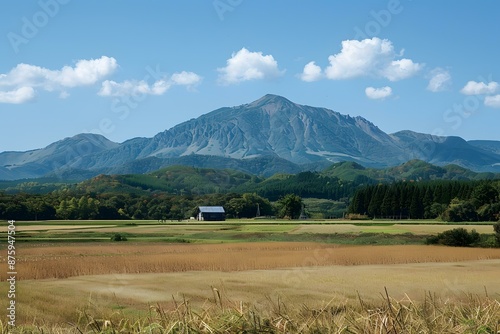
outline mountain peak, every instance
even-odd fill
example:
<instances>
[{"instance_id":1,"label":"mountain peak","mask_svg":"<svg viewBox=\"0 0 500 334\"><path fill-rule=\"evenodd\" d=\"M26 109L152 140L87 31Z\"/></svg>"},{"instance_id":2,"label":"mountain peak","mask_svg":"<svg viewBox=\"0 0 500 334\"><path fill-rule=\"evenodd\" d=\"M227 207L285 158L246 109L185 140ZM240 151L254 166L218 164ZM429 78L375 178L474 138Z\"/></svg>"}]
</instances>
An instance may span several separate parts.
<instances>
[{"instance_id":1,"label":"mountain peak","mask_svg":"<svg viewBox=\"0 0 500 334\"><path fill-rule=\"evenodd\" d=\"M290 107L295 105L296 104L292 102L284 97L277 95L271 94L267 94L262 97L248 104L247 106L255 108L257 108L269 105L273 105L281 107L284 106Z\"/></svg>"}]
</instances>

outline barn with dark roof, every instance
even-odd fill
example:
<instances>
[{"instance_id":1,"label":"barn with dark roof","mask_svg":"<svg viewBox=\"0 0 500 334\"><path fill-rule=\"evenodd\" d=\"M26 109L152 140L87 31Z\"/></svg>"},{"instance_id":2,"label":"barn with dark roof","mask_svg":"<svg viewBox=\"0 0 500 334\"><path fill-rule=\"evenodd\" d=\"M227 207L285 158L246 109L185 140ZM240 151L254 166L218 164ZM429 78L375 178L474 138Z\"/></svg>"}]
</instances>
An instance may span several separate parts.
<instances>
[{"instance_id":1,"label":"barn with dark roof","mask_svg":"<svg viewBox=\"0 0 500 334\"><path fill-rule=\"evenodd\" d=\"M225 221L225 211L223 207L221 206L199 206L198 209L197 219L200 221Z\"/></svg>"}]
</instances>

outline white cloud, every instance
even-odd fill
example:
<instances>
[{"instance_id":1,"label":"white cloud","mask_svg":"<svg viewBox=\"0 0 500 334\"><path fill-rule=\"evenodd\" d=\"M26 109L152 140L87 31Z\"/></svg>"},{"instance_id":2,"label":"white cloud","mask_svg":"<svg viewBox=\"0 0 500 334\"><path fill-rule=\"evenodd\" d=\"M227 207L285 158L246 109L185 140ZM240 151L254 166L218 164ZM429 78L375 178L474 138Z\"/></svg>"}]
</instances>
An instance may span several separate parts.
<instances>
[{"instance_id":1,"label":"white cloud","mask_svg":"<svg viewBox=\"0 0 500 334\"><path fill-rule=\"evenodd\" d=\"M496 82L492 81L487 84L483 82L469 81L461 90L460 92L465 95L476 95L489 94L493 94L498 90L499 86L500 85Z\"/></svg>"},{"instance_id":2,"label":"white cloud","mask_svg":"<svg viewBox=\"0 0 500 334\"><path fill-rule=\"evenodd\" d=\"M371 39L357 40L348 40L342 41L342 48L340 53L328 57L330 64L324 71L328 79L346 79L364 76L382 77L392 81L397 81L411 77L418 73L423 67L423 64L416 63L411 60L406 58L398 59L403 53L396 54L392 42L386 39L382 40L379 38L375 37Z\"/></svg>"},{"instance_id":3,"label":"white cloud","mask_svg":"<svg viewBox=\"0 0 500 334\"><path fill-rule=\"evenodd\" d=\"M86 85L92 85L113 73L119 65L114 58L104 56L98 59L84 60L79 60L74 67L64 66L61 71L57 71L56 79L63 87L72 87Z\"/></svg>"},{"instance_id":4,"label":"white cloud","mask_svg":"<svg viewBox=\"0 0 500 334\"><path fill-rule=\"evenodd\" d=\"M175 73L171 76L171 80L174 84L178 85L182 85L191 86L196 85L200 83L202 79L200 76L195 73L183 71L179 73Z\"/></svg>"},{"instance_id":5,"label":"white cloud","mask_svg":"<svg viewBox=\"0 0 500 334\"><path fill-rule=\"evenodd\" d=\"M500 95L496 95L492 96L486 96L484 102L485 105L489 107L496 108L500 108Z\"/></svg>"},{"instance_id":6,"label":"white cloud","mask_svg":"<svg viewBox=\"0 0 500 334\"><path fill-rule=\"evenodd\" d=\"M146 95L162 95L174 85L180 85L190 87L194 86L201 82L202 78L198 75L192 72L183 71L179 73L175 73L169 78L158 80L151 85L149 85L146 81L142 80L141 81L127 80L119 83L115 81L109 80L104 81L98 95L103 96L121 96L145 94Z\"/></svg>"},{"instance_id":7,"label":"white cloud","mask_svg":"<svg viewBox=\"0 0 500 334\"><path fill-rule=\"evenodd\" d=\"M21 87L11 91L0 91L0 103L21 104L32 100L35 96L35 90L31 87Z\"/></svg>"},{"instance_id":8,"label":"white cloud","mask_svg":"<svg viewBox=\"0 0 500 334\"><path fill-rule=\"evenodd\" d=\"M226 85L233 84L249 80L270 79L278 77L284 74L284 71L279 70L277 62L272 55L263 55L262 52L251 52L245 48L243 48L236 53L233 53L231 58L228 58L226 67L216 69L219 71L219 83Z\"/></svg>"},{"instance_id":9,"label":"white cloud","mask_svg":"<svg viewBox=\"0 0 500 334\"><path fill-rule=\"evenodd\" d=\"M386 86L380 88L368 87L365 89L365 93L368 98L373 99L384 99L392 95L392 91L391 87Z\"/></svg>"},{"instance_id":10,"label":"white cloud","mask_svg":"<svg viewBox=\"0 0 500 334\"><path fill-rule=\"evenodd\" d=\"M428 84L427 89L428 90L432 92L439 92L448 89L451 83L451 77L450 73L446 70L441 68L436 68L429 73L430 77L430 79Z\"/></svg>"},{"instance_id":11,"label":"white cloud","mask_svg":"<svg viewBox=\"0 0 500 334\"><path fill-rule=\"evenodd\" d=\"M308 82L311 82L316 81L322 78L322 71L320 66L316 65L314 61L312 61L305 65L305 66L301 75L301 80Z\"/></svg>"},{"instance_id":12,"label":"white cloud","mask_svg":"<svg viewBox=\"0 0 500 334\"><path fill-rule=\"evenodd\" d=\"M34 97L37 88L48 91L61 91L60 97L64 98L68 96L65 88L71 88L79 86L93 85L114 72L118 66L117 62L114 58L104 56L98 59L84 60L77 61L74 67L69 66L65 66L59 70L53 70L33 65L23 63L19 64L6 74L0 74L0 88L5 87L7 91L0 90L1 96L9 96L9 93L17 92L21 92L23 96L29 96ZM20 99L20 103L27 102L26 98ZM23 89L20 88L28 88L31 90Z\"/></svg>"},{"instance_id":13,"label":"white cloud","mask_svg":"<svg viewBox=\"0 0 500 334\"><path fill-rule=\"evenodd\" d=\"M102 87L98 93L98 95L103 96L117 96L136 95L140 94L153 95L162 95L170 88L170 84L163 80L156 81L153 85L149 85L145 80L137 81L127 80L122 82L118 82L110 80L107 80L102 83Z\"/></svg>"}]
</instances>

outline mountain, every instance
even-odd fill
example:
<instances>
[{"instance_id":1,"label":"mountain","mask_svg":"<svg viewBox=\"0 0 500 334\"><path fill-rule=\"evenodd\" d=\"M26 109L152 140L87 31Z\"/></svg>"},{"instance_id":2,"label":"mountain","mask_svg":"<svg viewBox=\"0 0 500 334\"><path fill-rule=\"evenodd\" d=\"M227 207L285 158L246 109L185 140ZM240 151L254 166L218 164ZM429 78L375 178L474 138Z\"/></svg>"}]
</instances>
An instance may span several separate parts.
<instances>
[{"instance_id":1,"label":"mountain","mask_svg":"<svg viewBox=\"0 0 500 334\"><path fill-rule=\"evenodd\" d=\"M353 160L372 165L380 165L380 154L388 154L392 163L404 162L404 158L398 156L400 150L391 137L363 118L346 116L328 109L305 106L293 103L285 98L274 95L267 95L252 103L230 108L222 108L193 120L188 121L156 135L142 151L141 156L173 157L192 154L224 156L239 159L245 159L259 156L274 155L297 164L310 163L325 160L334 161Z\"/></svg>"},{"instance_id":2,"label":"mountain","mask_svg":"<svg viewBox=\"0 0 500 334\"><path fill-rule=\"evenodd\" d=\"M103 136L94 134L80 134L73 137L64 139L51 144L43 149L32 150L24 152L15 152L9 151L0 153L0 179L9 180L27 178L35 178L56 172L61 173L71 169L78 169L83 157L91 156L117 148L121 145L110 141Z\"/></svg>"},{"instance_id":3,"label":"mountain","mask_svg":"<svg viewBox=\"0 0 500 334\"><path fill-rule=\"evenodd\" d=\"M401 181L417 181L440 180L475 180L496 179L500 178L500 174L490 173L485 172L477 173L457 165L453 165L437 166L421 160L414 159L400 165L383 169L367 168L353 162L344 162L336 163L325 169L322 173L324 175L338 178L345 181L353 181L371 183Z\"/></svg>"},{"instance_id":4,"label":"mountain","mask_svg":"<svg viewBox=\"0 0 500 334\"><path fill-rule=\"evenodd\" d=\"M480 148L486 151L492 152L496 154L500 154L500 141L484 140L472 140L467 142L473 146Z\"/></svg>"},{"instance_id":5,"label":"mountain","mask_svg":"<svg viewBox=\"0 0 500 334\"><path fill-rule=\"evenodd\" d=\"M221 108L177 125L150 138L134 138L120 144L112 142L100 135L82 134L56 142L42 149L25 152L0 152L0 179L10 180L46 176L67 177L88 177L103 173L146 173L169 165L182 164L199 167L231 168L258 175L270 175L277 172L295 172L307 169L317 170L335 162L352 161L367 167L380 167L397 166L415 158L440 166L453 164L477 171L500 172L500 141L466 141L458 137L442 137L408 131L387 134L366 119L342 114L328 109L296 104L281 96L268 94L256 101L238 106Z\"/></svg>"},{"instance_id":6,"label":"mountain","mask_svg":"<svg viewBox=\"0 0 500 334\"><path fill-rule=\"evenodd\" d=\"M470 169L480 171L500 171L500 166L498 166L500 154L495 152L492 148L493 144L489 146L471 143L459 137L454 136L442 137L417 133L410 131L401 131L392 135L403 149L409 158L423 160L433 164L441 165L450 164L455 164ZM492 143L500 143L492 141Z\"/></svg>"}]
</instances>

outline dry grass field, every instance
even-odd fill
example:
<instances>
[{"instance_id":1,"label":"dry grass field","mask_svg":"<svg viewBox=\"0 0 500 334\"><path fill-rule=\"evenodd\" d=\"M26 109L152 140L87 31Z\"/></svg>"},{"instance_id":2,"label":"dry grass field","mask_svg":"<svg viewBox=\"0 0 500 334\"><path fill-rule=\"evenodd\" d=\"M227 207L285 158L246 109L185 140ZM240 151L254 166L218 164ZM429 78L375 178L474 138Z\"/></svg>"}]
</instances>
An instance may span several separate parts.
<instances>
[{"instance_id":1,"label":"dry grass field","mask_svg":"<svg viewBox=\"0 0 500 334\"><path fill-rule=\"evenodd\" d=\"M500 283L498 276L500 269L500 260L484 260L453 263L340 266L310 267L230 272L208 271L195 271L168 273L95 275L74 277L66 279L26 280L18 283L20 321L30 323L35 319L42 323L61 323L65 321L76 322L80 312L84 310L110 319L119 316L136 319L147 314L150 305L160 305L167 310L175 309L175 303L185 299L198 310L214 300L213 287L222 292L226 303L236 305L241 303L247 307L263 311L271 304L280 300L291 308L308 307L314 309L320 308L332 300L337 305L359 306L358 294L367 305L381 304L385 286L396 301L412 300L419 303L425 300L427 292L436 298L450 302L465 301L471 295L484 297L487 292L492 298L500 298Z\"/></svg>"},{"instance_id":2,"label":"dry grass field","mask_svg":"<svg viewBox=\"0 0 500 334\"><path fill-rule=\"evenodd\" d=\"M213 315L220 311L246 310L267 317L276 316L276 307L282 307L281 313L298 320L302 314L309 314L328 306L332 316L349 311L359 321L363 319L362 307L370 316L385 303L385 287L389 292L393 302L402 307L432 302L431 307L447 308L449 313L466 311L455 308L463 304L478 316L490 312L496 316L500 316L500 252L483 252L488 250L463 249L427 246L369 246L333 247L329 245L301 244L252 244L229 245L171 245L164 251L162 245L144 245L147 250L140 250L141 245L120 245L114 248L90 245L72 250L68 247L50 246L43 248L53 258L43 262L53 276L66 276L65 267L72 262L88 269L95 263L96 274L81 275L64 278L24 279L18 282L18 324L33 324L49 326L71 323L90 323L90 319L110 319L116 324L125 319L135 322L154 316L150 312L159 308L178 319L179 305L189 306L195 313L205 309ZM153 257L171 257L173 261L163 263L164 267L154 266L134 266L117 269L125 265L131 254L135 254L131 261L137 265L146 251ZM34 249L22 256L35 261L37 255ZM187 262L195 261L188 269L177 261L182 258ZM0 294L6 295L6 284L2 281ZM78 257L91 259L88 263L78 261ZM281 262L285 257L289 259L286 267ZM19 267L20 274L29 267ZM423 316L420 309L414 316ZM213 268L215 262L222 262L219 266ZM2 299L0 308L7 306ZM336 320L340 323L347 321L343 318ZM437 312L433 317L445 316ZM419 331L427 334L433 331Z\"/></svg>"},{"instance_id":3,"label":"dry grass field","mask_svg":"<svg viewBox=\"0 0 500 334\"><path fill-rule=\"evenodd\" d=\"M421 235L438 234L456 227L452 225L438 224L397 224L385 225L381 223L379 225L375 224L367 226L344 223L345 224L301 225L294 229L291 233L297 234L306 233L377 233L398 234L413 233L411 234ZM493 230L491 225L463 225L462 227L470 231L474 229L479 233L492 233Z\"/></svg>"},{"instance_id":4,"label":"dry grass field","mask_svg":"<svg viewBox=\"0 0 500 334\"><path fill-rule=\"evenodd\" d=\"M41 240L26 242L18 241L16 251L18 323L27 326L19 331L10 331L0 319L0 333L69 333L154 332L152 325L174 332L234 333L234 326L253 326L250 332L303 333L404 333L500 333L500 268L500 249L410 245L343 245L314 242L245 242L246 236L264 232L302 236L313 234L379 232L382 239L400 231L428 234L430 230L440 232L454 227L447 226L406 224L373 226L340 224L336 225L244 225L238 226L216 225L140 225L99 227L83 224L69 229L64 225L38 230L32 233L61 233L63 240L70 232L111 230L115 232L160 233L166 230L174 236L199 235L220 237L228 233L230 242L204 243L170 243L150 241L104 242L50 242ZM5 247L0 252L0 295L7 295ZM491 226L466 226L490 234ZM103 326L108 319L114 327L107 332ZM7 298L0 298L0 310L7 306ZM412 331L404 330L411 325Z\"/></svg>"},{"instance_id":5,"label":"dry grass field","mask_svg":"<svg viewBox=\"0 0 500 334\"><path fill-rule=\"evenodd\" d=\"M28 244L18 248L17 260L18 280L56 278L64 278L87 275L143 273L162 273L196 271L221 271L221 272L313 266L351 265L384 265L417 263L450 262L500 259L500 249L474 248L456 248L437 246L412 245L406 246L344 246L325 244L294 242L263 242L257 243L214 244L101 243L69 244ZM6 274L4 270L0 275L1 281L6 279ZM1 261L5 264L6 258L2 256Z\"/></svg>"}]
</instances>

